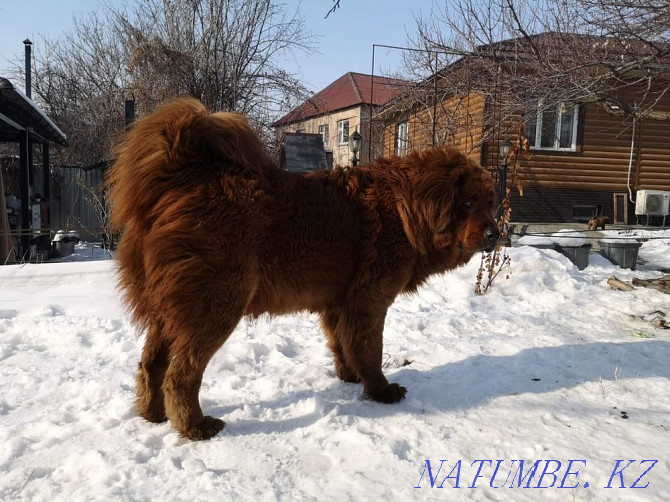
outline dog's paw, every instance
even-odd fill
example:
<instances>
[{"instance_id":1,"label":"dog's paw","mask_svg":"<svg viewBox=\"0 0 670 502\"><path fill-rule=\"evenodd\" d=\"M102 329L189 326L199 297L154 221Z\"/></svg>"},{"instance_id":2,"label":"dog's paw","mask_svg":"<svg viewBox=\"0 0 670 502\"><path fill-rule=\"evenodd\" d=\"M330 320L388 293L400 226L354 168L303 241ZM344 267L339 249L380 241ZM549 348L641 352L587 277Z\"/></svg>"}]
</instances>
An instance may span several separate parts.
<instances>
[{"instance_id":1,"label":"dog's paw","mask_svg":"<svg viewBox=\"0 0 670 502\"><path fill-rule=\"evenodd\" d=\"M196 426L184 431L181 435L188 439L196 441L209 439L215 435L223 429L225 425L225 421L209 416L205 416L201 422Z\"/></svg>"},{"instance_id":2,"label":"dog's paw","mask_svg":"<svg viewBox=\"0 0 670 502\"><path fill-rule=\"evenodd\" d=\"M387 386L383 391L377 392L373 395L368 395L367 397L373 400L384 403L389 404L395 403L399 401L405 397L407 390L406 388L396 383L392 383Z\"/></svg>"},{"instance_id":3,"label":"dog's paw","mask_svg":"<svg viewBox=\"0 0 670 502\"><path fill-rule=\"evenodd\" d=\"M153 412L149 411L144 413L139 413L143 418L149 422L156 424L165 423L168 419L164 411L163 412L157 411L159 412Z\"/></svg>"}]
</instances>

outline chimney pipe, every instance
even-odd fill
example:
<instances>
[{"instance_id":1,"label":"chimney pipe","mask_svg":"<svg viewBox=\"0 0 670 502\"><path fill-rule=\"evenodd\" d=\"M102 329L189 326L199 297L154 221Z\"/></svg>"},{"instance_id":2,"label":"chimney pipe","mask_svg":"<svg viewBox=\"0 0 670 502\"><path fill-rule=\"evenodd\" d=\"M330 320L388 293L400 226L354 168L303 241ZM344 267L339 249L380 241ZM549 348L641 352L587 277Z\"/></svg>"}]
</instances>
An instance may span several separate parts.
<instances>
[{"instance_id":1,"label":"chimney pipe","mask_svg":"<svg viewBox=\"0 0 670 502\"><path fill-rule=\"evenodd\" d=\"M125 121L127 127L134 121L135 117L135 102L134 98L132 99L125 99Z\"/></svg>"},{"instance_id":2,"label":"chimney pipe","mask_svg":"<svg viewBox=\"0 0 670 502\"><path fill-rule=\"evenodd\" d=\"M28 39L23 41L25 48L25 92L27 97L31 99L31 54L32 42Z\"/></svg>"}]
</instances>

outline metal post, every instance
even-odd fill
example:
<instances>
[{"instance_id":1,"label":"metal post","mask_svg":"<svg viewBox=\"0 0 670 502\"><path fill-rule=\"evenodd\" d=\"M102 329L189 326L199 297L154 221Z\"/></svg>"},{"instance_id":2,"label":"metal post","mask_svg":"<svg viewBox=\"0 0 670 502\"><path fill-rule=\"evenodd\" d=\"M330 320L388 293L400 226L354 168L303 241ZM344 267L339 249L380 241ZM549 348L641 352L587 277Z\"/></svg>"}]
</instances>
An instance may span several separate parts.
<instances>
[{"instance_id":1,"label":"metal post","mask_svg":"<svg viewBox=\"0 0 670 502\"><path fill-rule=\"evenodd\" d=\"M46 228L50 227L51 223L50 185L50 160L49 155L50 153L48 141L42 144L43 172L43 202L45 205L45 210L43 214L42 227Z\"/></svg>"},{"instance_id":2,"label":"metal post","mask_svg":"<svg viewBox=\"0 0 670 502\"><path fill-rule=\"evenodd\" d=\"M376 44L373 44L372 57L371 79L370 96L370 102L369 125L369 136L368 153L368 157L367 162L371 163L373 159L372 158L372 149L373 127L373 119L374 97L374 86L375 64L375 54Z\"/></svg>"},{"instance_id":3,"label":"metal post","mask_svg":"<svg viewBox=\"0 0 670 502\"><path fill-rule=\"evenodd\" d=\"M20 186L21 208L21 260L29 256L30 248L30 237L27 231L30 227L31 218L30 205L29 172L29 157L28 153L29 149L29 131L28 127L20 137L19 145L20 151L19 159L20 163Z\"/></svg>"},{"instance_id":4,"label":"metal post","mask_svg":"<svg viewBox=\"0 0 670 502\"><path fill-rule=\"evenodd\" d=\"M506 196L507 172L508 166L506 158L502 164L500 164L499 173L499 203L500 205L495 218L499 220L503 215L502 212L504 208L503 202Z\"/></svg>"},{"instance_id":5,"label":"metal post","mask_svg":"<svg viewBox=\"0 0 670 502\"><path fill-rule=\"evenodd\" d=\"M502 170L501 172L500 193L500 200L503 201L506 196L507 173L508 166L507 161L506 159L505 161L501 166Z\"/></svg>"},{"instance_id":6,"label":"metal post","mask_svg":"<svg viewBox=\"0 0 670 502\"><path fill-rule=\"evenodd\" d=\"M42 145L43 171L43 199L48 202L50 198L50 161L49 154L50 154L48 142L44 142Z\"/></svg>"},{"instance_id":7,"label":"metal post","mask_svg":"<svg viewBox=\"0 0 670 502\"><path fill-rule=\"evenodd\" d=\"M32 43L28 38L23 41L25 49L25 93L28 98L31 99L32 92L31 77L32 70L31 69L31 61ZM32 169L33 156L32 147L29 136L27 126L26 131L27 164L28 182L30 186L34 185ZM28 199L28 205L30 202Z\"/></svg>"},{"instance_id":8,"label":"metal post","mask_svg":"<svg viewBox=\"0 0 670 502\"><path fill-rule=\"evenodd\" d=\"M28 98L31 98L31 54L32 42L28 39L23 41L25 48L25 93Z\"/></svg>"},{"instance_id":9,"label":"metal post","mask_svg":"<svg viewBox=\"0 0 670 502\"><path fill-rule=\"evenodd\" d=\"M438 54L436 51L435 56L434 81L434 86L433 93L434 91L433 102L433 113L432 136L432 147L435 148L436 146L437 118L437 104L438 82L438 66L439 62L438 58Z\"/></svg>"}]
</instances>

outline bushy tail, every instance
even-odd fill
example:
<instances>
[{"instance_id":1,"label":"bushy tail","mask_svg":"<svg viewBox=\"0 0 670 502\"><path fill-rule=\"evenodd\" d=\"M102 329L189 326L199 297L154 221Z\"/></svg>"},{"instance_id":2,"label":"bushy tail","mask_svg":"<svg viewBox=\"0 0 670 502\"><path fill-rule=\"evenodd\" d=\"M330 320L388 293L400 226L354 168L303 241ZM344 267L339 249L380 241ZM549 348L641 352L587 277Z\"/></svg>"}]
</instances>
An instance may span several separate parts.
<instances>
[{"instance_id":1,"label":"bushy tail","mask_svg":"<svg viewBox=\"0 0 670 502\"><path fill-rule=\"evenodd\" d=\"M276 169L259 137L251 128L245 118L238 114L219 112L211 115L203 104L194 99L182 98L166 104L152 114L137 120L122 139L115 151L115 161L107 174L108 197L112 207L110 222L114 229L119 230L132 221L143 227L152 216L153 210L162 196L172 189L185 190L225 171L233 175L241 175L249 177L262 177L267 171Z\"/></svg>"}]
</instances>

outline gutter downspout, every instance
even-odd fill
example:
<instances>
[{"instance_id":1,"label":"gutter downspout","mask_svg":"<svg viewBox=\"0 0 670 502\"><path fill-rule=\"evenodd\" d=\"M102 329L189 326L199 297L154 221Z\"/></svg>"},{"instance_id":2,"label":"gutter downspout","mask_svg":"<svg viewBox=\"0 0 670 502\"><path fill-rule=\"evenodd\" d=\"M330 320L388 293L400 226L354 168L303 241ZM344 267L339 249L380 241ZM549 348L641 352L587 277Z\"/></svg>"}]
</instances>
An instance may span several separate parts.
<instances>
[{"instance_id":1,"label":"gutter downspout","mask_svg":"<svg viewBox=\"0 0 670 502\"><path fill-rule=\"evenodd\" d=\"M632 130L631 143L629 160L629 164L627 176L627 186L629 194L629 199L631 203L635 204L635 200L633 198L630 182L633 160L633 156L635 140L636 124L636 114L637 106L635 102L634 107L633 119Z\"/></svg>"}]
</instances>

